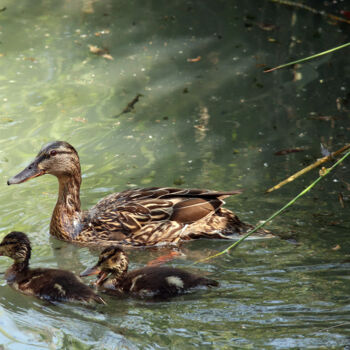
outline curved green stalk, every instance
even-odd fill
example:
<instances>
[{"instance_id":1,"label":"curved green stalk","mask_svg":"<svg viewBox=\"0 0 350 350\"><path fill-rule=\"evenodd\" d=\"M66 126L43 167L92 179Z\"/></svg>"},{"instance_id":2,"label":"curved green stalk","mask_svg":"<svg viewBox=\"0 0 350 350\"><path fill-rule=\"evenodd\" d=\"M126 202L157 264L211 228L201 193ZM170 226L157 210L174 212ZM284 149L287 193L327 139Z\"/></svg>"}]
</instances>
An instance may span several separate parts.
<instances>
[{"instance_id":1,"label":"curved green stalk","mask_svg":"<svg viewBox=\"0 0 350 350\"><path fill-rule=\"evenodd\" d=\"M252 234L262 227L267 223L283 212L289 207L297 201L297 200L308 192L322 179L342 162L350 155L350 150L331 167L325 170L323 174L320 176L312 183L301 192L289 202L263 222L261 223L238 240L222 251L216 254L212 255L208 257L194 262L194 264L207 261L219 256L230 251L232 249L236 247L247 238Z\"/></svg>"},{"instance_id":2,"label":"curved green stalk","mask_svg":"<svg viewBox=\"0 0 350 350\"><path fill-rule=\"evenodd\" d=\"M342 45L328 50L322 52L314 55L291 62L284 64L278 66L264 71L264 73L269 72L286 67L292 65L296 64L309 60L313 59L332 52L346 47L350 45L350 42L347 43Z\"/></svg>"}]
</instances>

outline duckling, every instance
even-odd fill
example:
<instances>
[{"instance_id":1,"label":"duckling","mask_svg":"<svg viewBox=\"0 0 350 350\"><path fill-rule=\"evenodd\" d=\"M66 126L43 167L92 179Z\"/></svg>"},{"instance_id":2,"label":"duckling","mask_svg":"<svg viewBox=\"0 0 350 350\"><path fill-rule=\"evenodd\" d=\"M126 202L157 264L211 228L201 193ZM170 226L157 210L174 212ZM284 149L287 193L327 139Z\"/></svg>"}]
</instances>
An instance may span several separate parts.
<instances>
[{"instance_id":1,"label":"duckling","mask_svg":"<svg viewBox=\"0 0 350 350\"><path fill-rule=\"evenodd\" d=\"M96 265L83 271L80 275L82 277L92 275L98 275L97 280L95 284L111 294L123 295L124 294L129 294L142 297L151 297L168 298L182 293L191 288L199 286L218 286L218 282L214 280L199 276L177 268L161 266L149 266L128 272L128 258L122 248L112 246L103 250Z\"/></svg>"},{"instance_id":2,"label":"duckling","mask_svg":"<svg viewBox=\"0 0 350 350\"><path fill-rule=\"evenodd\" d=\"M5 278L7 282L12 288L21 292L27 295L35 296L48 301L77 301L86 303L95 302L105 304L104 300L94 292L91 288L86 285L75 275L72 272L58 269L41 268L29 269L29 262L31 255L31 245L26 233L14 231L6 235L0 244L0 256L7 256L14 260L14 264L5 272Z\"/></svg>"},{"instance_id":3,"label":"duckling","mask_svg":"<svg viewBox=\"0 0 350 350\"><path fill-rule=\"evenodd\" d=\"M48 174L57 176L59 184L58 199L51 218L50 233L58 239L85 245L106 246L121 244L135 246L149 246L169 244L177 244L183 241L202 237L227 239L234 233L242 234L253 226L244 223L231 211L222 207L224 198L240 193L240 190L221 192L199 189L182 189L166 187L162 188L156 187L132 189L109 195L101 200L88 211L81 211L80 188L82 180L79 156L74 147L65 141L56 141L43 146L35 159L21 172L7 181L8 185L19 184L33 178ZM257 235L266 235L267 231L261 229Z\"/></svg>"}]
</instances>

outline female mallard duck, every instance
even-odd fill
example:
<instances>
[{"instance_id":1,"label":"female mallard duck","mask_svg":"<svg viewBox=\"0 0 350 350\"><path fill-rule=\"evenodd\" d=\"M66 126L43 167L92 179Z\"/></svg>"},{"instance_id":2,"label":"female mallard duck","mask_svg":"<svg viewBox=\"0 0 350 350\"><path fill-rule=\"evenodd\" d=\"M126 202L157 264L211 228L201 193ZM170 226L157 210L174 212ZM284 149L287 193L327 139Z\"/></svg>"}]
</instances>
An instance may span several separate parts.
<instances>
[{"instance_id":1,"label":"female mallard duck","mask_svg":"<svg viewBox=\"0 0 350 350\"><path fill-rule=\"evenodd\" d=\"M218 286L218 282L214 280L199 276L177 268L167 267L162 266L146 267L128 272L128 258L121 248L112 246L103 250L100 255L97 264L81 273L80 276L98 275L96 285L113 294L132 294L137 296L150 297L160 297L167 298L181 293L191 288L199 286Z\"/></svg>"},{"instance_id":2,"label":"female mallard duck","mask_svg":"<svg viewBox=\"0 0 350 350\"><path fill-rule=\"evenodd\" d=\"M224 198L242 191L220 192L196 189L155 188L132 189L110 195L101 200L88 211L82 211L80 200L81 172L78 154L74 148L66 142L57 141L47 144L42 148L33 162L20 173L8 180L8 185L22 183L32 178L47 174L52 174L58 178L59 186L58 199L51 218L50 233L59 239L77 243L95 245L126 244L138 246L150 246L158 244L168 244L201 237L218 238L228 238L227 234L240 233L245 231L252 226L242 223L237 216L229 210L221 208Z\"/></svg>"},{"instance_id":3,"label":"female mallard duck","mask_svg":"<svg viewBox=\"0 0 350 350\"><path fill-rule=\"evenodd\" d=\"M5 236L0 244L0 256L7 256L13 259L14 263L5 273L5 278L11 287L27 295L35 296L50 301L72 301L105 303L101 297L94 293L92 289L80 281L72 272L58 269L39 268L29 269L29 260L31 256L31 246L28 237L23 232L11 232Z\"/></svg>"}]
</instances>

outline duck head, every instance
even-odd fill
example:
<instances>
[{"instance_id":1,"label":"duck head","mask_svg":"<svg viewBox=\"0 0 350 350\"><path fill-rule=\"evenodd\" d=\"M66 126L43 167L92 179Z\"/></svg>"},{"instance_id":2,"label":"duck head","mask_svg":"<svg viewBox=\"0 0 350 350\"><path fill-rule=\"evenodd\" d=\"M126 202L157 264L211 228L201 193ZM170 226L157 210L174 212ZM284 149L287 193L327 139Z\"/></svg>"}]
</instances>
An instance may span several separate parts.
<instances>
[{"instance_id":1,"label":"duck head","mask_svg":"<svg viewBox=\"0 0 350 350\"><path fill-rule=\"evenodd\" d=\"M31 247L29 239L25 233L21 232L14 231L6 235L3 239L0 244L0 256L7 256L14 260L16 264L17 263L26 263L29 261L31 254Z\"/></svg>"},{"instance_id":2,"label":"duck head","mask_svg":"<svg viewBox=\"0 0 350 350\"><path fill-rule=\"evenodd\" d=\"M103 285L105 281L111 277L119 279L125 274L128 268L128 258L124 251L121 248L112 246L107 248L102 251L99 257L97 264L94 266L86 269L79 275L82 277L93 275L97 275L96 285L99 286Z\"/></svg>"},{"instance_id":3,"label":"duck head","mask_svg":"<svg viewBox=\"0 0 350 350\"><path fill-rule=\"evenodd\" d=\"M22 183L33 178L47 174L52 174L59 178L63 177L80 176L80 165L78 153L70 144L64 141L54 141L43 146L34 160L22 171L8 180L7 183L9 185Z\"/></svg>"}]
</instances>

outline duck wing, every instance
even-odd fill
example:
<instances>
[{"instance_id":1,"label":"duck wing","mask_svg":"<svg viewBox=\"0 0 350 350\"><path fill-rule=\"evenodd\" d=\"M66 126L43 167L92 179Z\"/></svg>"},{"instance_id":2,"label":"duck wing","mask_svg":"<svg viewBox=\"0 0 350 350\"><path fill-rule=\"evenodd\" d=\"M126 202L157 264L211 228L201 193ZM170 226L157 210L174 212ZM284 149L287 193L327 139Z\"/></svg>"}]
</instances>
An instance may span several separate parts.
<instances>
[{"instance_id":1,"label":"duck wing","mask_svg":"<svg viewBox=\"0 0 350 350\"><path fill-rule=\"evenodd\" d=\"M122 192L109 195L97 203L88 213L86 221L89 229L98 232L108 232L109 236L119 240L135 241L135 243L140 240L144 243L152 244L158 241L168 241L163 234L169 235L169 241L173 241L180 231L185 225L193 223L218 210L223 203L223 198L242 192L240 191L220 192L197 189L187 189L150 187L152 188L146 188L127 190ZM118 232L119 236L114 236L114 232Z\"/></svg>"}]
</instances>

